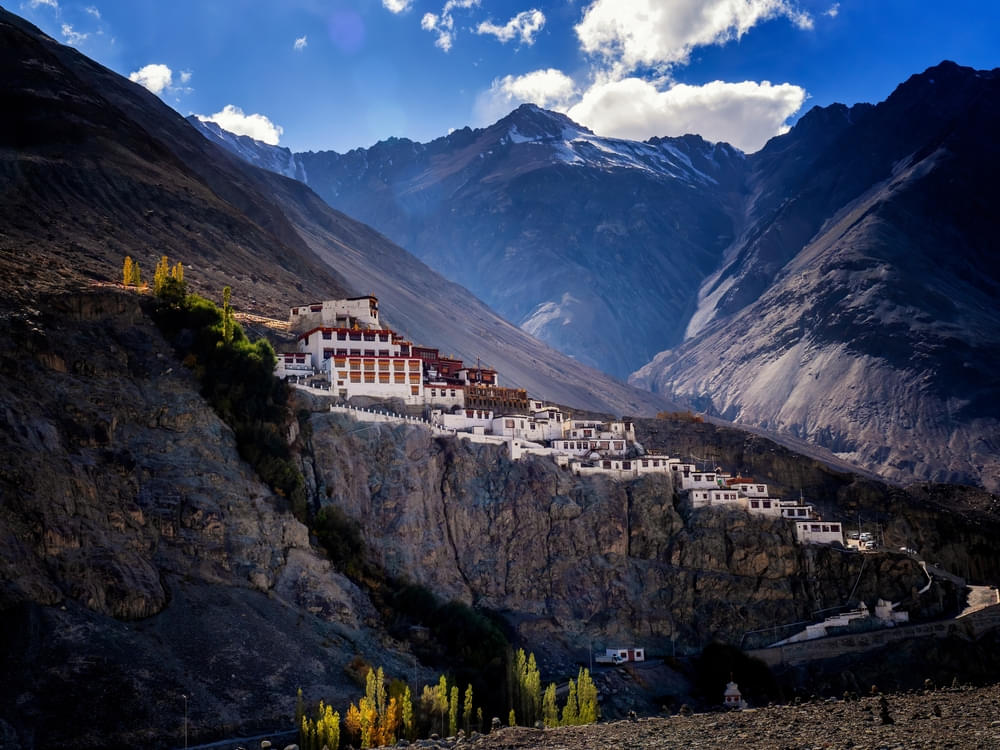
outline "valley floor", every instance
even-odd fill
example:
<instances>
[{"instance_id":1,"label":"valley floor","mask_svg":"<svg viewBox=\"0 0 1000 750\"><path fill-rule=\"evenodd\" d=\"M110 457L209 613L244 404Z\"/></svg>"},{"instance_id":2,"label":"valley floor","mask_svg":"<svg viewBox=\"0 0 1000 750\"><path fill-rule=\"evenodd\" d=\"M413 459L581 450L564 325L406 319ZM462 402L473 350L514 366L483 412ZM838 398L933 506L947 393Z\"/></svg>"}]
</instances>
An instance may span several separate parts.
<instances>
[{"instance_id":1,"label":"valley floor","mask_svg":"<svg viewBox=\"0 0 1000 750\"><path fill-rule=\"evenodd\" d=\"M465 744L483 750L545 750L634 749L654 750L731 747L766 750L781 748L849 748L853 750L884 748L1000 748L1000 684L983 688L952 689L887 696L889 714L895 723L882 724L878 697L866 697L856 701L812 702L797 706L778 706L728 713L712 713L543 730L519 728L504 729Z\"/></svg>"}]
</instances>

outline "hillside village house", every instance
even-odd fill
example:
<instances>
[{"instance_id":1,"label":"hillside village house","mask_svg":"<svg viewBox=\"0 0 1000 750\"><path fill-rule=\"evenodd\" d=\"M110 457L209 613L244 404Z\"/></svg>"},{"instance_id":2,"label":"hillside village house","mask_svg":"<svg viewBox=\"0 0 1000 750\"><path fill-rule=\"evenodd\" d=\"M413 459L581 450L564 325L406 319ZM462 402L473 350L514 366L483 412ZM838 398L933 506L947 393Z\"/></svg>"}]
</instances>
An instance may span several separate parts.
<instances>
[{"instance_id":1,"label":"hillside village house","mask_svg":"<svg viewBox=\"0 0 1000 750\"><path fill-rule=\"evenodd\" d=\"M513 461L527 455L547 456L579 476L599 475L625 481L649 474L669 475L676 490L687 494L693 509L722 506L743 508L747 513L783 517L793 524L799 543L843 543L842 524L823 521L810 504L800 500L782 500L770 497L767 485L748 477L733 477L720 469L698 470L695 464L665 455L644 454L636 445L634 424L629 420L571 419L558 408L529 397L524 389L500 387L497 371L480 365L466 366L461 359L441 354L437 348L415 345L380 322L377 298L369 296L292 307L289 314L290 328L298 334L295 351L278 354L277 376L326 380L330 394L346 402L357 395L378 399L398 399L408 406L431 406L430 423L434 428L478 442L506 445Z\"/></svg>"}]
</instances>

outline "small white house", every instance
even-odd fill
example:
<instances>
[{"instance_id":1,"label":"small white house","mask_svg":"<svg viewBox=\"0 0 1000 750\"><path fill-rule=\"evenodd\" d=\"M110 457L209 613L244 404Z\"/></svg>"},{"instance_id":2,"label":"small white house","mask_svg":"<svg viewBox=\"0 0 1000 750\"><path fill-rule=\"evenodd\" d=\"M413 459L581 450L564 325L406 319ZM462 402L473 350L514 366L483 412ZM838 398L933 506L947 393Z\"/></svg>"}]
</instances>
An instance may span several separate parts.
<instances>
[{"instance_id":1,"label":"small white house","mask_svg":"<svg viewBox=\"0 0 1000 750\"><path fill-rule=\"evenodd\" d=\"M808 521L795 521L796 539L801 543L826 544L837 543L843 544L843 537L842 524L835 522L825 522L818 519L812 519Z\"/></svg>"},{"instance_id":2,"label":"small white house","mask_svg":"<svg viewBox=\"0 0 1000 750\"><path fill-rule=\"evenodd\" d=\"M644 652L644 648L628 647L630 648L612 648L606 649L605 655L613 658L617 657L620 662L641 662L645 661Z\"/></svg>"},{"instance_id":3,"label":"small white house","mask_svg":"<svg viewBox=\"0 0 1000 750\"><path fill-rule=\"evenodd\" d=\"M739 495L735 490L714 488L716 489L711 489L691 490L690 495L693 508L699 508L711 506L730 505L737 505L740 501Z\"/></svg>"},{"instance_id":4,"label":"small white house","mask_svg":"<svg viewBox=\"0 0 1000 750\"><path fill-rule=\"evenodd\" d=\"M699 489L703 490L712 489L718 489L720 485L719 479L717 473L713 471L701 472L680 470L680 486L681 490L688 490Z\"/></svg>"},{"instance_id":5,"label":"small white house","mask_svg":"<svg viewBox=\"0 0 1000 750\"><path fill-rule=\"evenodd\" d=\"M285 352L277 354L277 361L275 371L275 376L282 379L292 376L305 377L312 375L314 371L312 354L307 352Z\"/></svg>"}]
</instances>

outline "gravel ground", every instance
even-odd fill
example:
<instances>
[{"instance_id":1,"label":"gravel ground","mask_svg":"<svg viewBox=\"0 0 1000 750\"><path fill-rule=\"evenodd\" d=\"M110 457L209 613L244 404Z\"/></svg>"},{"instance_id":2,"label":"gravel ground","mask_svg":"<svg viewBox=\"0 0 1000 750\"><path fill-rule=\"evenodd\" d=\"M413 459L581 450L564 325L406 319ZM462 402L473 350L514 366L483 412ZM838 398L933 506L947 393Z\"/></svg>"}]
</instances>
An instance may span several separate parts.
<instances>
[{"instance_id":1,"label":"gravel ground","mask_svg":"<svg viewBox=\"0 0 1000 750\"><path fill-rule=\"evenodd\" d=\"M484 750L526 750L539 747L548 750L713 748L796 750L831 748L906 750L916 748L1000 748L1000 685L983 688L952 689L885 696L892 724L880 720L880 702L876 696L850 701L812 702L796 706L778 706L727 713L708 713L544 730L509 728L457 744ZM452 744L439 741L438 748Z\"/></svg>"}]
</instances>

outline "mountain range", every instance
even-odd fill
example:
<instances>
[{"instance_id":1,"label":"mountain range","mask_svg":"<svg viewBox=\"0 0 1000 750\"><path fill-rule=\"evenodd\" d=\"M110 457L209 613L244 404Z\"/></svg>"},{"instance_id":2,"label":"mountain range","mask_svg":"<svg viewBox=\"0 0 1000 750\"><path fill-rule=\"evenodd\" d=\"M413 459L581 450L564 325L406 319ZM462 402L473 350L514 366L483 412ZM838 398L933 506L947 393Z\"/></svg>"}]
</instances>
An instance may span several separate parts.
<instances>
[{"instance_id":1,"label":"mountain range","mask_svg":"<svg viewBox=\"0 0 1000 750\"><path fill-rule=\"evenodd\" d=\"M5 111L24 113L0 124L0 264L9 287L3 294L9 301L30 306L39 290L55 291L118 278L125 254L134 255L149 278L161 254L185 264L187 280L194 290L218 299L223 286L231 285L236 308L286 319L292 305L356 294L376 294L386 321L414 340L462 358L498 368L504 385L523 387L542 397L581 408L624 413L651 413L671 405L665 398L621 383L550 348L501 318L465 289L449 281L369 227L331 208L302 183L253 166L211 143L156 96L59 43L12 14L0 11L3 39L0 64L5 72L0 101Z\"/></svg>"},{"instance_id":2,"label":"mountain range","mask_svg":"<svg viewBox=\"0 0 1000 750\"><path fill-rule=\"evenodd\" d=\"M475 293L513 323L578 360L718 417L803 438L896 480L932 479L1000 486L1000 414L996 408L1000 359L1000 271L993 216L1000 153L992 135L1000 125L1000 71L977 71L946 62L908 79L882 103L813 107L791 130L752 155L690 135L637 142L600 137L560 114L526 104L486 129L464 129L424 144L396 138L346 153L279 151L196 120L203 133L257 164L275 164L312 187L327 203L366 222Z\"/></svg>"}]
</instances>

